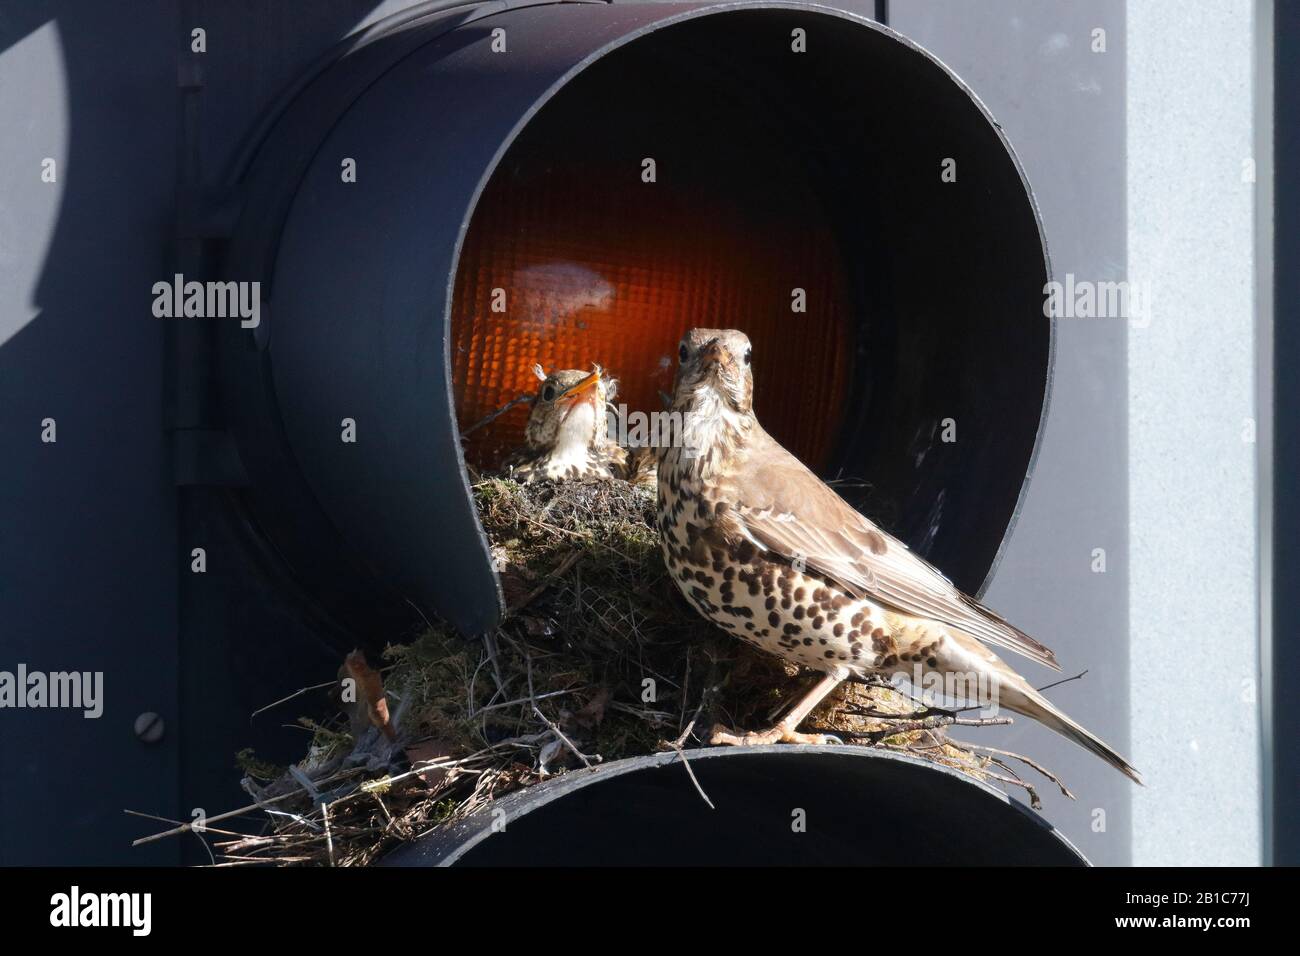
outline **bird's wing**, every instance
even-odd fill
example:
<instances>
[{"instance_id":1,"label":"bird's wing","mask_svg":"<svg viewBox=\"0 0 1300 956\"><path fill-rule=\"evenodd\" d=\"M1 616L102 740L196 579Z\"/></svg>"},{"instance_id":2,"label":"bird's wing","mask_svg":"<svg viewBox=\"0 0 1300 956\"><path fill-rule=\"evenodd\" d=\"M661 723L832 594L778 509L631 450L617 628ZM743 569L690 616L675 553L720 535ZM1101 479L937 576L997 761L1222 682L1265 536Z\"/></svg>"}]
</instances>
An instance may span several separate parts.
<instances>
[{"instance_id":1,"label":"bird's wing","mask_svg":"<svg viewBox=\"0 0 1300 956\"><path fill-rule=\"evenodd\" d=\"M1060 670L1052 651L955 587L943 574L857 511L773 440L763 434L725 497L737 505L717 518L727 532L749 539L752 543L789 561L802 558L806 565L852 593L875 601L904 614L943 622L990 644L1010 649L1042 664Z\"/></svg>"}]
</instances>

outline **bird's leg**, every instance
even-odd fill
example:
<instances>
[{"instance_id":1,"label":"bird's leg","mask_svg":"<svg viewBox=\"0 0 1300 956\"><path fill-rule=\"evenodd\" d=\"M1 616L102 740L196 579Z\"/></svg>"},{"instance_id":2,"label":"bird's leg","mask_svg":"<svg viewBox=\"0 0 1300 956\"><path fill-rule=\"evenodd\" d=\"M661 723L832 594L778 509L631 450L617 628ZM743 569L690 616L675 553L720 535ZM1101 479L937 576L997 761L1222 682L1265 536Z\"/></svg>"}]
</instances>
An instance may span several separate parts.
<instances>
[{"instance_id":1,"label":"bird's leg","mask_svg":"<svg viewBox=\"0 0 1300 956\"><path fill-rule=\"evenodd\" d=\"M796 728L818 704L844 680L844 676L833 672L827 674L774 726L764 731L739 734L720 724L713 726L709 742L714 745L753 746L780 742L822 745L828 742L828 735L799 733Z\"/></svg>"}]
</instances>

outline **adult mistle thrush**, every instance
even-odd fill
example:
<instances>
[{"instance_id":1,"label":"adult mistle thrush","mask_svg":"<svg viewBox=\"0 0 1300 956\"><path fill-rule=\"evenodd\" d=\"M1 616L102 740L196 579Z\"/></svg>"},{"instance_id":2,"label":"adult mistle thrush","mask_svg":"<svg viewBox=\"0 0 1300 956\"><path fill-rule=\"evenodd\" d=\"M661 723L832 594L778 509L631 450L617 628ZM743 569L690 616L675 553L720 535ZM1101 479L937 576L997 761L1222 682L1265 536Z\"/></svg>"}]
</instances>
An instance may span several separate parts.
<instances>
[{"instance_id":1,"label":"adult mistle thrush","mask_svg":"<svg viewBox=\"0 0 1300 956\"><path fill-rule=\"evenodd\" d=\"M741 639L790 661L822 672L825 676L773 728L744 734L715 726L711 743L744 745L783 742L824 743L824 735L798 733L797 726L842 680L907 673L912 679L974 677L996 704L1036 720L1081 745L1140 783L1137 771L1113 749L1059 710L984 645L1006 648L1059 670L1053 652L953 586L940 572L858 512L764 431L753 413L752 349L747 336L736 330L693 329L680 342L672 410L681 414L683 439L662 450L658 476L658 521L667 568L683 594L705 617Z\"/></svg>"}]
</instances>

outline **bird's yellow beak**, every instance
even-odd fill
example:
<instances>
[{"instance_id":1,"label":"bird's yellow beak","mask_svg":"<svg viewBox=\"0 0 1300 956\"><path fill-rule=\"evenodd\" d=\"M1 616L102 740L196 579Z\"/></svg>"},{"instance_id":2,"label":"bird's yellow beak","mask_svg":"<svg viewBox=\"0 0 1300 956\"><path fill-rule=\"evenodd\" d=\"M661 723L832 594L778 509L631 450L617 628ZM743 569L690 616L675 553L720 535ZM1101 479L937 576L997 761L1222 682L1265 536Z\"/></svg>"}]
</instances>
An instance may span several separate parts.
<instances>
[{"instance_id":1,"label":"bird's yellow beak","mask_svg":"<svg viewBox=\"0 0 1300 956\"><path fill-rule=\"evenodd\" d=\"M600 383L600 371L597 367L592 373L572 386L567 389L560 397L566 401L571 401L581 395L595 388Z\"/></svg>"},{"instance_id":2,"label":"bird's yellow beak","mask_svg":"<svg viewBox=\"0 0 1300 956\"><path fill-rule=\"evenodd\" d=\"M720 369L724 365L731 365L731 357L725 348L715 340L707 345L701 352L701 363L706 370Z\"/></svg>"}]
</instances>

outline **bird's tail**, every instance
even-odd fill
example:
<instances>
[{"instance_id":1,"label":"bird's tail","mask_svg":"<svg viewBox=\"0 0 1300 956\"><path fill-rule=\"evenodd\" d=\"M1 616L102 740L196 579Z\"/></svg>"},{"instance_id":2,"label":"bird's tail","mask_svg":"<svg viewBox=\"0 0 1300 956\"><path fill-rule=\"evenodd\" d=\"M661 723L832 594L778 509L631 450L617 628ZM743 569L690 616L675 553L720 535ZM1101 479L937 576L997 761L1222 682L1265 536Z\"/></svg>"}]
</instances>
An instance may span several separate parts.
<instances>
[{"instance_id":1,"label":"bird's tail","mask_svg":"<svg viewBox=\"0 0 1300 956\"><path fill-rule=\"evenodd\" d=\"M999 689L999 703L1008 709L1033 719L1071 740L1107 762L1138 784L1143 784L1140 774L1129 762L1110 746L1058 709L1049 701L1026 683L1021 686L1010 686L1005 681Z\"/></svg>"}]
</instances>

